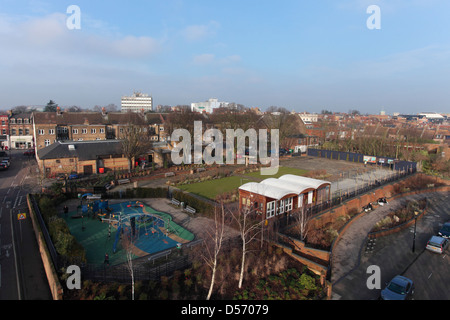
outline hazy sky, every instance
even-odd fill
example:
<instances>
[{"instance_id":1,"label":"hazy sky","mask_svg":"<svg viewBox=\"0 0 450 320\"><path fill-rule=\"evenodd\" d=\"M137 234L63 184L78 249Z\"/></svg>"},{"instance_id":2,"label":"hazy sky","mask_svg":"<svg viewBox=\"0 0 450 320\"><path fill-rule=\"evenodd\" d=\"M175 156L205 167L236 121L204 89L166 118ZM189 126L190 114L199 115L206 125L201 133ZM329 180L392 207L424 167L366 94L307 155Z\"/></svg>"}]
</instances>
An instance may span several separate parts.
<instances>
[{"instance_id":1,"label":"hazy sky","mask_svg":"<svg viewBox=\"0 0 450 320\"><path fill-rule=\"evenodd\" d=\"M113 103L120 106L120 97L137 91L152 94L155 104L172 105L203 101L215 97L221 101L234 102L265 109L271 105L282 106L290 110L319 112L323 109L346 112L351 109L357 109L364 113L379 113L383 108L386 112L417 113L423 111L450 112L450 0L324 0L318 1L284 0L276 1L254 0L174 0L90 1L0 0L0 110L20 105L44 105L51 99L63 106L77 105L84 108ZM381 29L370 30L366 23L371 14L366 11L371 4L381 8ZM66 11L71 4L81 9L80 29L69 30L66 23L72 14Z\"/></svg>"}]
</instances>

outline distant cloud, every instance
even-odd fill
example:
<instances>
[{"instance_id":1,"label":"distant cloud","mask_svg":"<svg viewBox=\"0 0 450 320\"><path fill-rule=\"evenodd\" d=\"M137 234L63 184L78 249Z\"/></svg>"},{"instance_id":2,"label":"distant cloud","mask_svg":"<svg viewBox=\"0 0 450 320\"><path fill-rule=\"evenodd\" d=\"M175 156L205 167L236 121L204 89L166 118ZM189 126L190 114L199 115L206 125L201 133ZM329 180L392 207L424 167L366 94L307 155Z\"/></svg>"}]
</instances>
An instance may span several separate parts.
<instances>
[{"instance_id":1,"label":"distant cloud","mask_svg":"<svg viewBox=\"0 0 450 320\"><path fill-rule=\"evenodd\" d=\"M9 58L14 59L13 52L18 51L29 54L31 59L33 50L45 50L52 54L63 53L70 51L82 54L86 57L93 56L101 56L109 58L138 58L147 57L157 52L161 49L161 41L148 36L120 35L109 35L109 36L93 34L83 30L69 30L66 26L67 15L56 13L42 17L25 19L21 21L15 21L4 16L0 16L0 26L4 27L0 33L0 40L2 44L2 50L4 59L9 54Z\"/></svg>"},{"instance_id":2,"label":"distant cloud","mask_svg":"<svg viewBox=\"0 0 450 320\"><path fill-rule=\"evenodd\" d=\"M182 35L186 41L191 42L201 41L215 35L220 25L218 22L214 21L210 21L207 25L193 25L189 26L182 30Z\"/></svg>"},{"instance_id":3,"label":"distant cloud","mask_svg":"<svg viewBox=\"0 0 450 320\"><path fill-rule=\"evenodd\" d=\"M211 54L207 53L205 54L201 54L194 56L192 60L194 64L199 65L213 65L217 66L230 65L235 64L241 61L241 57L238 55L232 55L221 58L217 58L215 54Z\"/></svg>"},{"instance_id":4,"label":"distant cloud","mask_svg":"<svg viewBox=\"0 0 450 320\"><path fill-rule=\"evenodd\" d=\"M215 55L213 54L202 54L194 56L193 61L194 64L199 65L205 65L213 63L215 59Z\"/></svg>"}]
</instances>

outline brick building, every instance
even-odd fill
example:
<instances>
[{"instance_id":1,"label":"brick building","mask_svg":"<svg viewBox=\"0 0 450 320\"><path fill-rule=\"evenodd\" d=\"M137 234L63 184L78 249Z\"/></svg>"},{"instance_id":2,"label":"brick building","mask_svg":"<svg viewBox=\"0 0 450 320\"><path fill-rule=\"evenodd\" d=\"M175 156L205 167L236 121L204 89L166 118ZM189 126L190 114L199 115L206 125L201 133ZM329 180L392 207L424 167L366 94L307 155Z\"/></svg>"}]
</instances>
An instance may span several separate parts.
<instances>
[{"instance_id":1,"label":"brick building","mask_svg":"<svg viewBox=\"0 0 450 320\"><path fill-rule=\"evenodd\" d=\"M8 114L5 113L3 114L4 113L0 114L0 150L3 150L6 149L4 148L9 146L9 125Z\"/></svg>"},{"instance_id":2,"label":"brick building","mask_svg":"<svg viewBox=\"0 0 450 320\"><path fill-rule=\"evenodd\" d=\"M104 173L121 170L128 170L128 162L127 158L123 156L121 140L110 140L108 141L88 141L58 142L54 143L49 146L39 149L36 154L36 158L40 169L47 177L55 177L60 174L68 175L72 173L87 175L98 173Z\"/></svg>"},{"instance_id":3,"label":"brick building","mask_svg":"<svg viewBox=\"0 0 450 320\"><path fill-rule=\"evenodd\" d=\"M331 182L288 174L277 179L273 178L266 179L258 183L254 182L246 183L239 188L239 206L241 210L250 210L262 215L266 219L270 219L275 217L284 216L297 209L312 207L330 200L331 192Z\"/></svg>"},{"instance_id":4,"label":"brick building","mask_svg":"<svg viewBox=\"0 0 450 320\"><path fill-rule=\"evenodd\" d=\"M34 148L33 124L32 119L32 113L19 113L17 114L11 114L9 118L9 130L10 138L9 136L10 146L11 149L29 149Z\"/></svg>"},{"instance_id":5,"label":"brick building","mask_svg":"<svg viewBox=\"0 0 450 320\"><path fill-rule=\"evenodd\" d=\"M37 112L33 114L33 128L36 144L36 150L44 148L58 141L86 141L113 140L123 138L129 124L139 127L143 132L147 132L151 141L160 141L164 135L163 117L138 113L107 113L103 110L102 112L63 112L58 108L57 112Z\"/></svg>"}]
</instances>

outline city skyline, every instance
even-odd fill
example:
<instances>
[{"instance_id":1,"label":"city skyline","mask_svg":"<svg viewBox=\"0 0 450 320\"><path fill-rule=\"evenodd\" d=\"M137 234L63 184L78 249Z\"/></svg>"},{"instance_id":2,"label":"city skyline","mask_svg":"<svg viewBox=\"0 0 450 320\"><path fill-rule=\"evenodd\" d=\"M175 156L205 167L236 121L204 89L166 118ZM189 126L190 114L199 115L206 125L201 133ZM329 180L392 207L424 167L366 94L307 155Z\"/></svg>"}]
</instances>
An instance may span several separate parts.
<instances>
[{"instance_id":1,"label":"city skyline","mask_svg":"<svg viewBox=\"0 0 450 320\"><path fill-rule=\"evenodd\" d=\"M0 82L0 110L20 105L44 105L51 99L63 107L75 105L85 108L113 103L120 107L120 98L137 90L152 95L155 105L187 105L215 97L222 100L265 109L273 105L300 112L306 111L320 113L323 109L338 112L358 110L362 113L378 114L382 109L387 113L416 114L425 111L449 113L450 98L447 93L450 64L450 35L443 31L450 27L446 17L450 4L439 0L426 1L420 0L371 1L363 0L324 1L319 4L296 1L229 1L222 3L199 1L134 1L132 6L127 2L74 1L15 1L5 0L0 3L0 71L2 75ZM381 29L368 29L367 22L372 15L366 11L372 4L380 7ZM72 4L80 8L80 28L68 29L68 21L73 14L67 10Z\"/></svg>"}]
</instances>

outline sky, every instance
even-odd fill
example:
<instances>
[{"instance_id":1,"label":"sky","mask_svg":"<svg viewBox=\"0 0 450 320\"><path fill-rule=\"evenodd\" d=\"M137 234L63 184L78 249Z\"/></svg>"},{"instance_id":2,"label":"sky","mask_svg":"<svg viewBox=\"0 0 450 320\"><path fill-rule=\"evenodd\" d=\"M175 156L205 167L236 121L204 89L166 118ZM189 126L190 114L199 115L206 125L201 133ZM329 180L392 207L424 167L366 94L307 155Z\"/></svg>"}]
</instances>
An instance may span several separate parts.
<instances>
[{"instance_id":1,"label":"sky","mask_svg":"<svg viewBox=\"0 0 450 320\"><path fill-rule=\"evenodd\" d=\"M23 105L44 105L51 99L63 107L76 106L84 108L114 104L120 107L120 97L138 91L152 95L155 105L183 105L215 98L263 109L278 106L299 112L320 112L324 110L343 112L356 109L363 113L378 114L383 109L388 115L396 112L412 114L427 111L450 113L450 0L323 0L319 1L285 0L276 1L258 0L134 0L130 1L82 0L0 0L0 111ZM368 29L368 21L381 23L379 29ZM373 5L379 6L379 15L367 9ZM76 5L81 10L78 16L68 7ZM76 22L79 16L79 28L68 28Z\"/></svg>"}]
</instances>

